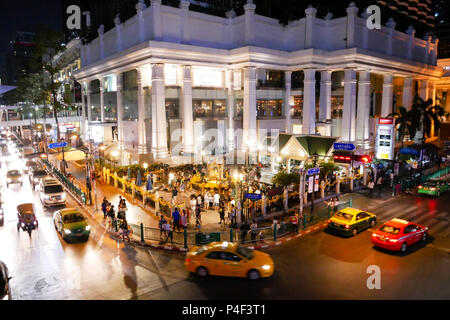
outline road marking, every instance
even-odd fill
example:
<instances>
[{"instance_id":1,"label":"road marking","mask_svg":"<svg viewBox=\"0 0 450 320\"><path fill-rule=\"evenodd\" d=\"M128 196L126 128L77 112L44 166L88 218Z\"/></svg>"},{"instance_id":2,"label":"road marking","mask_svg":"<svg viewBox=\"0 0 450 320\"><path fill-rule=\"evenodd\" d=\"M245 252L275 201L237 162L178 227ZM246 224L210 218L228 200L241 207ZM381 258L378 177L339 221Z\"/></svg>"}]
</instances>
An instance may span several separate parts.
<instances>
[{"instance_id":1,"label":"road marking","mask_svg":"<svg viewBox=\"0 0 450 320\"><path fill-rule=\"evenodd\" d=\"M437 210L433 210L429 211L427 208L426 211L418 215L417 219L413 218L411 220L415 222L413 223L421 224L425 223L427 221L433 221L434 218L436 213L437 213Z\"/></svg>"}]
</instances>

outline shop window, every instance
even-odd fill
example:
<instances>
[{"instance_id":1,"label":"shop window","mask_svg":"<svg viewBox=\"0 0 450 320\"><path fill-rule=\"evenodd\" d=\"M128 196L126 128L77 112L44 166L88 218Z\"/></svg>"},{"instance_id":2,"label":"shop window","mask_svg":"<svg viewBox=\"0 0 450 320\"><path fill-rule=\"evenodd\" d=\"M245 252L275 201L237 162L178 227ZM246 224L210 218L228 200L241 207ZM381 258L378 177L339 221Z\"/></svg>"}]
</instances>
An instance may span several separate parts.
<instances>
[{"instance_id":1,"label":"shop window","mask_svg":"<svg viewBox=\"0 0 450 320\"><path fill-rule=\"evenodd\" d=\"M260 117L277 117L282 116L282 112L283 100L279 99L277 100L257 100L257 116Z\"/></svg>"},{"instance_id":2,"label":"shop window","mask_svg":"<svg viewBox=\"0 0 450 320\"><path fill-rule=\"evenodd\" d=\"M284 72L282 71L270 70L265 70L265 74L260 72L257 84L258 87L263 87L280 88L284 88Z\"/></svg>"},{"instance_id":3,"label":"shop window","mask_svg":"<svg viewBox=\"0 0 450 320\"><path fill-rule=\"evenodd\" d=\"M194 117L199 118L217 117L221 118L222 117L226 117L226 100L193 100Z\"/></svg>"},{"instance_id":4,"label":"shop window","mask_svg":"<svg viewBox=\"0 0 450 320\"><path fill-rule=\"evenodd\" d=\"M166 115L167 119L174 118L179 118L179 100L177 99L166 99L165 103L166 111Z\"/></svg>"},{"instance_id":5,"label":"shop window","mask_svg":"<svg viewBox=\"0 0 450 320\"><path fill-rule=\"evenodd\" d=\"M342 118L343 112L343 103L344 97L342 96L332 96L331 99L331 115L332 119L338 119Z\"/></svg>"},{"instance_id":6,"label":"shop window","mask_svg":"<svg viewBox=\"0 0 450 320\"><path fill-rule=\"evenodd\" d=\"M292 117L297 118L302 118L303 102L303 97L301 96L294 96L294 105L291 107L292 113L291 112Z\"/></svg>"}]
</instances>

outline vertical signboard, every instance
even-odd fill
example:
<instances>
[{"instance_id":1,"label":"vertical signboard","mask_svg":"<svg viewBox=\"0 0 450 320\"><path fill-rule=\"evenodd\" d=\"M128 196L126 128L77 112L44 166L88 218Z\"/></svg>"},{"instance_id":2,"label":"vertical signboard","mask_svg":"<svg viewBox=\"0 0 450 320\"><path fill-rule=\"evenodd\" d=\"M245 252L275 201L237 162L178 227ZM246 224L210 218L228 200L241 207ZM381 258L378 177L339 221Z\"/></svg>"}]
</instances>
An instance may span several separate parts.
<instances>
[{"instance_id":1,"label":"vertical signboard","mask_svg":"<svg viewBox=\"0 0 450 320\"><path fill-rule=\"evenodd\" d=\"M376 141L375 146L375 157L378 159L390 160L394 160L395 131L394 124L394 120L391 118L379 118L377 129Z\"/></svg>"},{"instance_id":2,"label":"vertical signboard","mask_svg":"<svg viewBox=\"0 0 450 320\"><path fill-rule=\"evenodd\" d=\"M314 178L314 192L320 191L319 190L319 175L315 175Z\"/></svg>"},{"instance_id":3,"label":"vertical signboard","mask_svg":"<svg viewBox=\"0 0 450 320\"><path fill-rule=\"evenodd\" d=\"M309 176L308 181L308 193L312 193L313 192L314 182L314 176Z\"/></svg>"}]
</instances>

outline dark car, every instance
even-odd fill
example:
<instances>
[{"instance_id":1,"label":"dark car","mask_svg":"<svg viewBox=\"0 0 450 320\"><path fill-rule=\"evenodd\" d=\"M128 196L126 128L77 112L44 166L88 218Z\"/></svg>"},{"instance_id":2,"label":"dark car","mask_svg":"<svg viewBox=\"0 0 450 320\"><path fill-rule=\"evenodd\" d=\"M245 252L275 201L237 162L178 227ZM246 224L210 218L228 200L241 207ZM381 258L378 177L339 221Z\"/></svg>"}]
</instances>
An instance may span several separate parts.
<instances>
[{"instance_id":1,"label":"dark car","mask_svg":"<svg viewBox=\"0 0 450 320\"><path fill-rule=\"evenodd\" d=\"M1 261L0 262L0 300L11 300L11 293L9 284L9 280L12 278L9 276L8 269L5 264Z\"/></svg>"},{"instance_id":2,"label":"dark car","mask_svg":"<svg viewBox=\"0 0 450 320\"><path fill-rule=\"evenodd\" d=\"M31 166L29 169L29 176L30 186L31 186L33 190L35 190L35 186L39 184L42 178L46 177L48 175L44 168L43 168L40 166Z\"/></svg>"}]
</instances>

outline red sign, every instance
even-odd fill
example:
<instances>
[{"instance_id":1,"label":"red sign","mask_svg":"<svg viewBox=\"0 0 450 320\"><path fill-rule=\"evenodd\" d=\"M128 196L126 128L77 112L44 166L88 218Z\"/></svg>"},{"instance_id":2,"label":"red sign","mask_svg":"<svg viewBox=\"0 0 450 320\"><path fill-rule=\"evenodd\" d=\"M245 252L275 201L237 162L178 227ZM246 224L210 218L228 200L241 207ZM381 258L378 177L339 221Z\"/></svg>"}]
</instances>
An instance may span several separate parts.
<instances>
[{"instance_id":1,"label":"red sign","mask_svg":"<svg viewBox=\"0 0 450 320\"><path fill-rule=\"evenodd\" d=\"M393 119L394 118L379 118L379 124L394 124Z\"/></svg>"}]
</instances>

